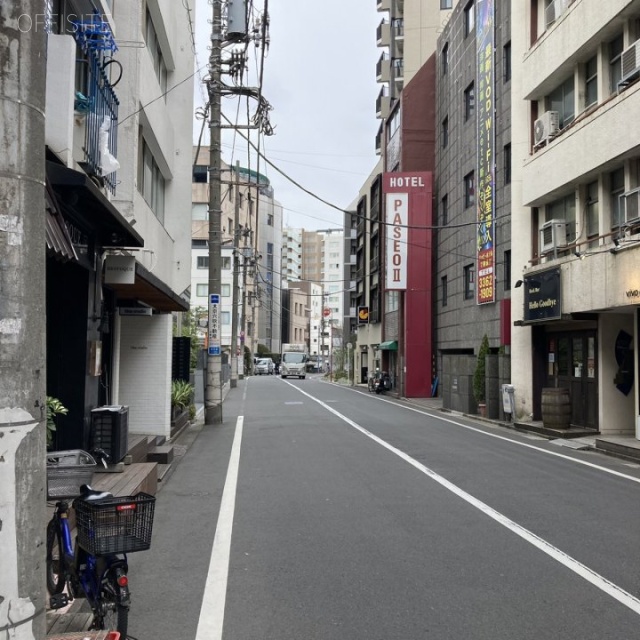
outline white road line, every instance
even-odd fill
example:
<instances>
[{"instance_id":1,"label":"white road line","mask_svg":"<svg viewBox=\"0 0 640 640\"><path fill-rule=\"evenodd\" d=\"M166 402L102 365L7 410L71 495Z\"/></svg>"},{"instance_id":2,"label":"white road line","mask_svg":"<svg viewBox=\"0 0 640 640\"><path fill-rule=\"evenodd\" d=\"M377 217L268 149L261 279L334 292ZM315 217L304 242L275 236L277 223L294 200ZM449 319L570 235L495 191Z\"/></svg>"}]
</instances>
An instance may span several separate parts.
<instances>
[{"instance_id":1,"label":"white road line","mask_svg":"<svg viewBox=\"0 0 640 640\"><path fill-rule=\"evenodd\" d=\"M480 511L542 551L549 556L616 600L640 616L640 600L551 544L463 490L435 472L367 430L325 403L299 388L295 387L299 391L322 406L328 411L402 459Z\"/></svg>"},{"instance_id":2,"label":"white road line","mask_svg":"<svg viewBox=\"0 0 640 640\"><path fill-rule=\"evenodd\" d=\"M232 532L239 465L241 443L243 430L243 416L238 416L235 433L230 456L211 555L209 567L195 640L221 640L222 638Z\"/></svg>"},{"instance_id":3,"label":"white road line","mask_svg":"<svg viewBox=\"0 0 640 640\"><path fill-rule=\"evenodd\" d=\"M376 396L375 399L409 411L435 418L440 421L455 425L482 435L498 439L519 446L535 450L544 454L557 457L601 471L636 483L640 483L640 478L634 477L597 464L569 456L558 452L540 448L539 446L519 441L509 437L485 431L479 428L459 422L453 419L445 417L436 412L409 406ZM532 437L525 434L520 435L529 439L533 439ZM341 387L349 390L347 387ZM357 393L365 394L355 391Z\"/></svg>"}]
</instances>

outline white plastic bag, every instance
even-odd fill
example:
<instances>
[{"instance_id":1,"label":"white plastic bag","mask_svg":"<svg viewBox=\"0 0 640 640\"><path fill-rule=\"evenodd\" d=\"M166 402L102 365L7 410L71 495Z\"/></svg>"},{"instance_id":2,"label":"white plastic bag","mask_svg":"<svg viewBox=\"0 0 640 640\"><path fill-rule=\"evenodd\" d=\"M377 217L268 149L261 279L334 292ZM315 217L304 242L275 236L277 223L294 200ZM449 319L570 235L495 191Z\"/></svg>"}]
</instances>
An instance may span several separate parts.
<instances>
[{"instance_id":1,"label":"white plastic bag","mask_svg":"<svg viewBox=\"0 0 640 640\"><path fill-rule=\"evenodd\" d=\"M116 171L120 168L120 164L116 158L111 154L108 145L109 132L111 124L109 119L105 117L101 126L99 135L100 151L101 160L100 161L100 166L102 171L102 175L106 176Z\"/></svg>"}]
</instances>

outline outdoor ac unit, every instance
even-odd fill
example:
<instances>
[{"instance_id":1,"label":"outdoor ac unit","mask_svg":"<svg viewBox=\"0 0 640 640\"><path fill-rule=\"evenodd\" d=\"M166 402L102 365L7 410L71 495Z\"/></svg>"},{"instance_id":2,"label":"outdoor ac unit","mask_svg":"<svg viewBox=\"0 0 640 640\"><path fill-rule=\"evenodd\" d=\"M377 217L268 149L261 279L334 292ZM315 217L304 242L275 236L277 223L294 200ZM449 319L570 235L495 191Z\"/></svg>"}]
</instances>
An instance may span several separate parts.
<instances>
[{"instance_id":1,"label":"outdoor ac unit","mask_svg":"<svg viewBox=\"0 0 640 640\"><path fill-rule=\"evenodd\" d=\"M538 119L534 122L534 146L539 146L548 140L551 139L557 135L559 131L559 113L556 111L547 111Z\"/></svg>"},{"instance_id":2,"label":"outdoor ac unit","mask_svg":"<svg viewBox=\"0 0 640 640\"><path fill-rule=\"evenodd\" d=\"M541 236L541 253L548 253L567 246L566 232L567 224L564 220L551 220L543 224L540 232Z\"/></svg>"},{"instance_id":3,"label":"outdoor ac unit","mask_svg":"<svg viewBox=\"0 0 640 640\"><path fill-rule=\"evenodd\" d=\"M622 64L621 83L625 83L629 81L640 73L640 40L639 40L623 51L621 60Z\"/></svg>"},{"instance_id":4,"label":"outdoor ac unit","mask_svg":"<svg viewBox=\"0 0 640 640\"><path fill-rule=\"evenodd\" d=\"M640 223L640 188L634 189L621 195L623 207L622 216L625 224L636 224Z\"/></svg>"}]
</instances>

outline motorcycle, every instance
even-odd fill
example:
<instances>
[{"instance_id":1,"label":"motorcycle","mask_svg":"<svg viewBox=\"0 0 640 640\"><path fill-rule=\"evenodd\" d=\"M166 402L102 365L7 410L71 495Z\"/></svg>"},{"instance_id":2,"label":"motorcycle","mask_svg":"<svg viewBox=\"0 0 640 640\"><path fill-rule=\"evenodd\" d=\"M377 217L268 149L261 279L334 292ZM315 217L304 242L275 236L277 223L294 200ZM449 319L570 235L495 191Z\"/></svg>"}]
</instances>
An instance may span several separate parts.
<instances>
[{"instance_id":1,"label":"motorcycle","mask_svg":"<svg viewBox=\"0 0 640 640\"><path fill-rule=\"evenodd\" d=\"M383 372L379 374L374 378L373 388L376 394L381 394L391 389L391 380L389 375L387 372Z\"/></svg>"}]
</instances>

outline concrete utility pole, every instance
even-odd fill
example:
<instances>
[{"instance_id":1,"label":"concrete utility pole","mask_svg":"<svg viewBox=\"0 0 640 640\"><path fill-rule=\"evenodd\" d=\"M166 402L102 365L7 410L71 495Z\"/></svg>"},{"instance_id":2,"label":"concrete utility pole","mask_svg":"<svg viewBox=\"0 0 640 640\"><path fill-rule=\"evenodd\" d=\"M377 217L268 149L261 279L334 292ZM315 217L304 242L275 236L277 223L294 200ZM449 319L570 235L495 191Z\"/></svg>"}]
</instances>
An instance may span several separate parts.
<instances>
[{"instance_id":1,"label":"concrete utility pole","mask_svg":"<svg viewBox=\"0 0 640 640\"><path fill-rule=\"evenodd\" d=\"M43 27L45 0L24 0L20 2L1 2L0 10L0 144L0 267L0 455L0 637L42 640L45 636L45 546L46 515L45 424L46 415L45 218L45 118L46 34Z\"/></svg>"},{"instance_id":2,"label":"concrete utility pole","mask_svg":"<svg viewBox=\"0 0 640 640\"><path fill-rule=\"evenodd\" d=\"M239 264L239 248L240 232L239 225L240 209L239 162L236 162L234 213L233 244L233 256L232 265L233 269L232 278L232 311L231 319L232 325L231 348L231 371L230 388L236 388L238 379L238 357L237 352L238 330L238 296Z\"/></svg>"},{"instance_id":3,"label":"concrete utility pole","mask_svg":"<svg viewBox=\"0 0 640 640\"><path fill-rule=\"evenodd\" d=\"M222 423L222 370L220 321L221 293L221 116L222 12L221 0L211 0L212 8L212 24L209 66L208 94L210 110L209 204L208 208L209 222L209 280L207 373L205 395L205 424Z\"/></svg>"}]
</instances>

